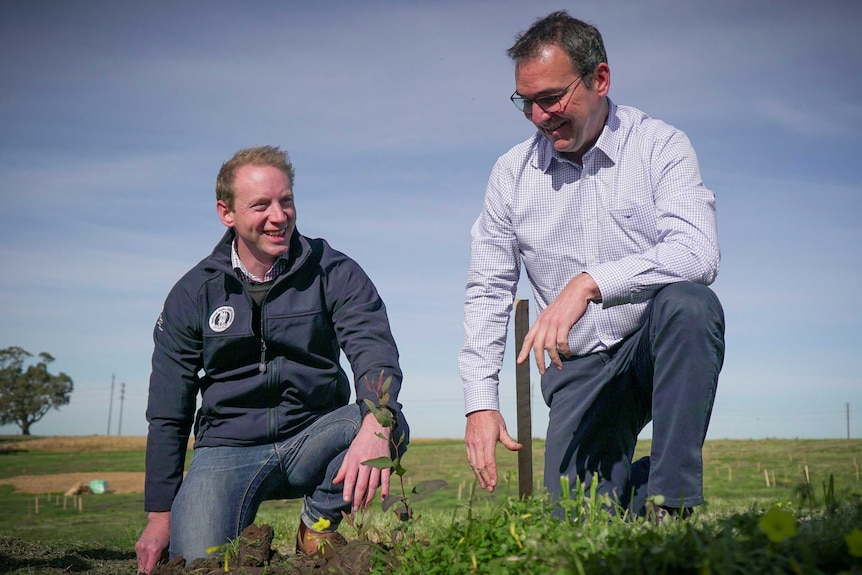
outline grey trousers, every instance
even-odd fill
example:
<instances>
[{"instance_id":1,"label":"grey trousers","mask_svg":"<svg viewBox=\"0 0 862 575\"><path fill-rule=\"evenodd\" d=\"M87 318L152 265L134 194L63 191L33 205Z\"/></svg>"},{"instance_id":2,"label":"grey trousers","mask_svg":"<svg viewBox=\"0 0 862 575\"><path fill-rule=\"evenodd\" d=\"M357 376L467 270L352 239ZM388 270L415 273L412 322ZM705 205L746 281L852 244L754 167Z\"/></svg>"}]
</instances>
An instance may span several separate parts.
<instances>
[{"instance_id":1,"label":"grey trousers","mask_svg":"<svg viewBox=\"0 0 862 575\"><path fill-rule=\"evenodd\" d=\"M668 284L658 291L648 307L642 327L609 351L565 359L562 370L551 367L542 378L542 394L550 410L546 446L544 484L555 501L561 495L561 475L567 475L574 489L576 476L589 487L597 479L599 494L607 494L624 508L640 514L647 497L662 495L666 506L679 508L699 505L704 502L702 448L711 414L719 375L724 356L724 313L718 298L708 287L690 282ZM639 460L633 469L632 460L638 434L652 419L653 423L652 445L649 459Z\"/></svg>"}]
</instances>

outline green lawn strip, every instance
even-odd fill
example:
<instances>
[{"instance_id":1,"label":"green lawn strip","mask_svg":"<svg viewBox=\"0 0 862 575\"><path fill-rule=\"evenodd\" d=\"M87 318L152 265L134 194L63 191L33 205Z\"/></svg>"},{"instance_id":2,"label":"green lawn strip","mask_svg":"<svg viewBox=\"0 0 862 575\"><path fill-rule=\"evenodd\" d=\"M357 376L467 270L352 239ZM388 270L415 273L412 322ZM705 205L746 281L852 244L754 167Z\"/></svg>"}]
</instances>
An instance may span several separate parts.
<instances>
[{"instance_id":1,"label":"green lawn strip","mask_svg":"<svg viewBox=\"0 0 862 575\"><path fill-rule=\"evenodd\" d=\"M23 451L0 452L0 479L23 475L43 475L80 472L144 472L144 451L101 451L79 452ZM191 451L188 451L186 465L191 462Z\"/></svg>"},{"instance_id":2,"label":"green lawn strip","mask_svg":"<svg viewBox=\"0 0 862 575\"><path fill-rule=\"evenodd\" d=\"M65 497L61 494L45 495L34 495L15 492L10 485L0 485L0 506L4 510L0 515L0 533L28 540L46 542L73 541L101 546L108 545L126 546L133 545L146 521L146 517L142 510L143 498L141 494L122 495L109 493L100 495L89 494L78 497Z\"/></svg>"},{"instance_id":3,"label":"green lawn strip","mask_svg":"<svg viewBox=\"0 0 862 575\"><path fill-rule=\"evenodd\" d=\"M0 573L16 575L66 575L70 573L85 573L89 575L128 575L136 572L136 561L134 552L131 547L125 546L112 548L103 544L96 546L85 542L65 541L55 544L47 544L26 540L11 536L0 535Z\"/></svg>"},{"instance_id":4,"label":"green lawn strip","mask_svg":"<svg viewBox=\"0 0 862 575\"><path fill-rule=\"evenodd\" d=\"M862 490L857 467L862 448L861 440L719 440L707 442L704 451L704 480L707 503L696 520L658 532L637 524L602 521L570 525L549 517L545 507L516 508L526 503L517 501L517 455L500 447L497 453L501 483L493 495L476 490L461 440L414 441L404 458L406 490L423 480L444 479L449 485L415 505L417 533L431 544L405 549L406 573L421 573L468 572L476 560L479 573L516 573L510 567L534 562L574 574L580 572L578 565L590 567L584 572L699 572L704 563L712 566L712 572L761 572L736 568L733 559L749 554L753 561L773 562L777 569L762 572L793 572L794 561L802 572L821 572L821 548L847 560L844 536L853 529L862 529L858 504ZM67 549L131 549L145 522L142 495L83 495L83 512L68 506L62 510L62 494L40 495L40 513L34 514L34 496L16 492L9 486L0 486L0 533L4 535ZM0 476L73 472L143 471L144 451L66 453L24 450L0 454ZM256 521L274 526L277 548L290 549L298 520L300 502L264 502ZM799 534L790 543L774 544L755 525L766 510L779 502L799 519ZM377 505L364 521L383 538L400 524ZM534 440L534 481L541 486L544 441ZM830 478L842 507L827 514L823 508ZM632 566L639 556L651 557L666 570ZM649 441L639 443L636 458L649 452ZM816 557L804 556L786 547L795 546ZM356 535L346 524L341 531L349 538ZM682 557L692 557L700 560L683 564ZM399 492L401 485L393 481L391 492ZM853 558L857 570L862 569L862 561ZM464 546L463 541L472 541L473 550ZM817 505L804 501L805 492ZM511 535L512 523L518 538Z\"/></svg>"},{"instance_id":5,"label":"green lawn strip","mask_svg":"<svg viewBox=\"0 0 862 575\"><path fill-rule=\"evenodd\" d=\"M145 467L141 451L119 452L84 452L70 453L39 451L28 452L19 451L0 454L0 478L6 478L21 475L43 475L78 472L101 471L112 471L143 472Z\"/></svg>"},{"instance_id":6,"label":"green lawn strip","mask_svg":"<svg viewBox=\"0 0 862 575\"><path fill-rule=\"evenodd\" d=\"M831 510L822 510L799 517L788 516L798 530L794 535L777 542L772 541L760 523L764 507L696 518L686 522L670 522L657 526L641 521L627 521L599 513L571 522L555 520L548 515L546 503L535 500L521 501L510 499L496 505L477 505L457 516L447 525L431 531L429 543L422 545L406 545L394 570L402 574L487 573L501 574L508 573L554 574L559 573L650 574L706 573L837 573L862 566L862 558L851 556L845 537L862 527L862 502L852 498ZM380 565L391 567L392 557L380 556Z\"/></svg>"}]
</instances>

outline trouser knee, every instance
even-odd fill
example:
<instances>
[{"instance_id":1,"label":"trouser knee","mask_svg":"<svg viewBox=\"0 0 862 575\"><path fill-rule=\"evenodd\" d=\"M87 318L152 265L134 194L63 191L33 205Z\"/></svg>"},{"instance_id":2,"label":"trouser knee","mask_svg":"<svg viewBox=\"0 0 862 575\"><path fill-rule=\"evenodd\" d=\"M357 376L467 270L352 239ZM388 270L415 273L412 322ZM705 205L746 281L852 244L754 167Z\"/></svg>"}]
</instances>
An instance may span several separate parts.
<instances>
[{"instance_id":1,"label":"trouser knee","mask_svg":"<svg viewBox=\"0 0 862 575\"><path fill-rule=\"evenodd\" d=\"M673 319L680 320L682 324L693 328L702 327L718 327L723 335L724 321L724 314L722 306L714 292L707 286L691 282L678 282L667 285L657 292L652 303L652 314L667 321Z\"/></svg>"}]
</instances>

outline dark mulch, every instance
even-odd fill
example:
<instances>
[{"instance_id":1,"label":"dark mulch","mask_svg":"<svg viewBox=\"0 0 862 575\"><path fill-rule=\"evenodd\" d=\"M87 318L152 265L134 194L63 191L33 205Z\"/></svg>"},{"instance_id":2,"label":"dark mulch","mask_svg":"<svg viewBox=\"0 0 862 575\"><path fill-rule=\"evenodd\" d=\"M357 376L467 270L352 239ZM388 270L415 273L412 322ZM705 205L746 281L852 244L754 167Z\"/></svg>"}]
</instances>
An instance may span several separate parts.
<instances>
[{"instance_id":1,"label":"dark mulch","mask_svg":"<svg viewBox=\"0 0 862 575\"><path fill-rule=\"evenodd\" d=\"M188 563L180 557L156 567L151 575L224 575L226 571L240 575L319 575L323 574L354 575L369 573L375 554L383 553L387 557L393 557L388 549L378 544L337 538L324 556L283 555L272 548L273 530L269 525L253 525L244 530L238 542L236 556L228 557L228 570L225 569L223 554L219 554L203 559L197 559ZM0 572L18 575L68 575L72 574L103 575L128 575L134 573L136 562L134 550L123 551L85 547L79 545L45 544L0 534Z\"/></svg>"},{"instance_id":2,"label":"dark mulch","mask_svg":"<svg viewBox=\"0 0 862 575\"><path fill-rule=\"evenodd\" d=\"M324 555L293 555L286 557L272 549L273 531L269 525L251 525L242 532L235 557L228 557L228 572L242 573L249 575L267 574L274 575L294 575L327 574L356 575L369 573L374 554L382 548L372 543L362 542L348 542L343 539L337 539ZM181 575L194 573L196 575L222 575L226 572L223 554L203 559L196 559L187 564L181 556L167 563L157 566L150 575Z\"/></svg>"}]
</instances>

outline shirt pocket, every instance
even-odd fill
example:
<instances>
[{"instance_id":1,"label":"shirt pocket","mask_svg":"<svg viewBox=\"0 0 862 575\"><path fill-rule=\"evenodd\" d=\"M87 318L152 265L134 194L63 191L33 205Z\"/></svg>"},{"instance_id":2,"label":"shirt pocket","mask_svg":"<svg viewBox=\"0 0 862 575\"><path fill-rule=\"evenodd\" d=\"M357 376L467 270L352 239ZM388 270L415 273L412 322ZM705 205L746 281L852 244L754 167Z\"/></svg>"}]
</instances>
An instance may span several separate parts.
<instances>
[{"instance_id":1,"label":"shirt pocket","mask_svg":"<svg viewBox=\"0 0 862 575\"><path fill-rule=\"evenodd\" d=\"M651 204L636 204L619 209L609 210L607 226L602 236L603 246L603 261L614 261L633 254L641 254L650 249L656 244L658 239L657 214L655 206Z\"/></svg>"}]
</instances>

